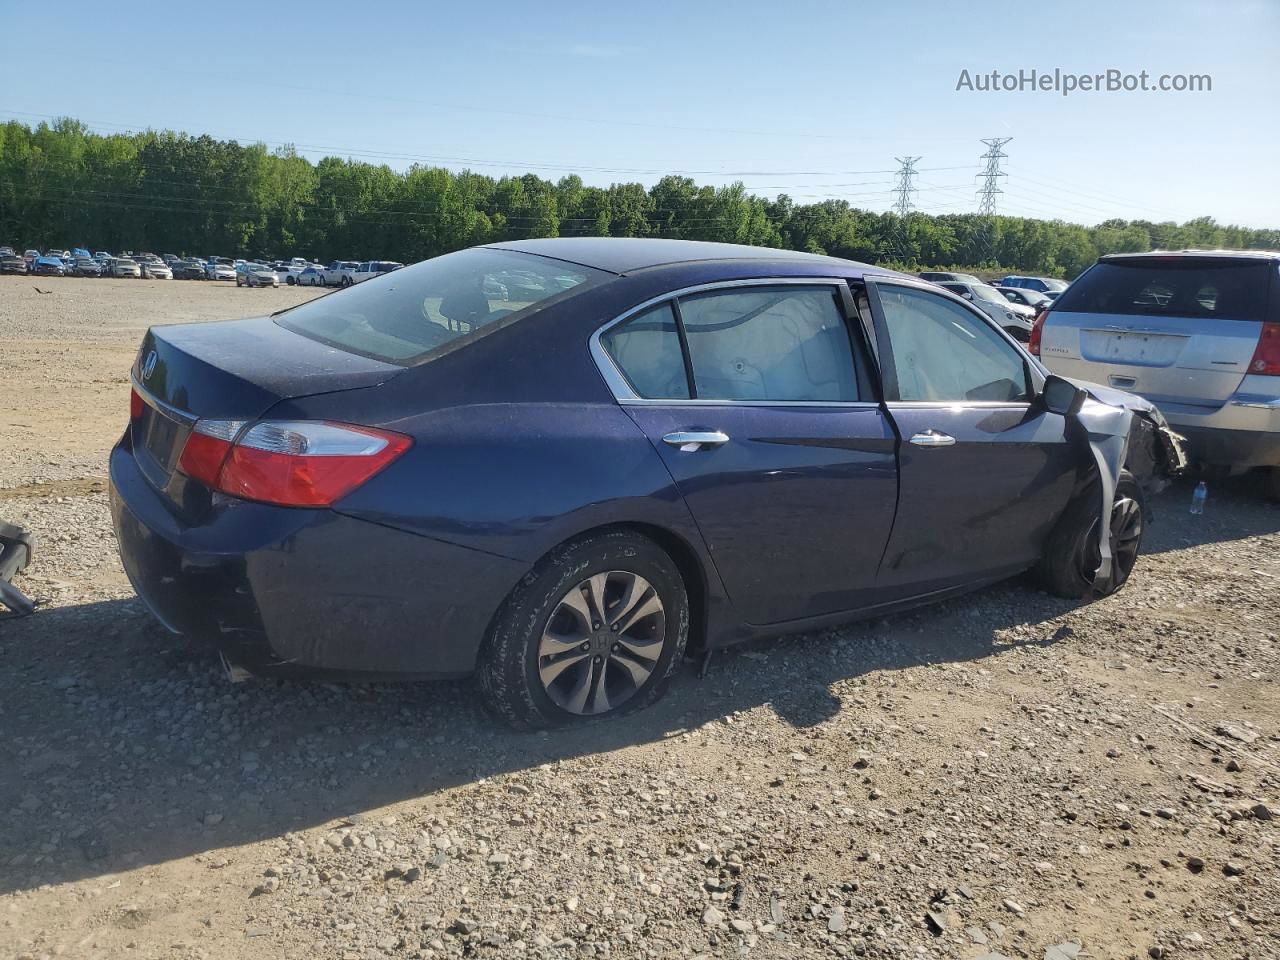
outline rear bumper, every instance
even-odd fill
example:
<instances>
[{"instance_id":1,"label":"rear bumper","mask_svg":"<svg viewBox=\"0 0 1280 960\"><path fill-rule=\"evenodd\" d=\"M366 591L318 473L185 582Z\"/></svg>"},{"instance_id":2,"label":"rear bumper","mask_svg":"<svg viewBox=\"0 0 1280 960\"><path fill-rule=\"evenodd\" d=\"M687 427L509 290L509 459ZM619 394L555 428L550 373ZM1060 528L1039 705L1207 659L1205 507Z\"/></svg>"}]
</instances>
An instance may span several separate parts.
<instances>
[{"instance_id":1,"label":"rear bumper","mask_svg":"<svg viewBox=\"0 0 1280 960\"><path fill-rule=\"evenodd\" d=\"M523 564L323 510L290 509L219 497L199 525L183 524L164 497L146 481L125 441L110 456L111 508L123 566L137 592L156 617L171 631L213 644L233 662L263 676L320 675L370 678L462 676L471 672L491 617L526 568Z\"/></svg>"},{"instance_id":2,"label":"rear bumper","mask_svg":"<svg viewBox=\"0 0 1280 960\"><path fill-rule=\"evenodd\" d=\"M1241 469L1263 466L1280 466L1280 399L1242 394L1237 394L1221 407L1214 409L1166 402L1158 405L1172 427L1187 438L1190 459L1217 465L1227 465Z\"/></svg>"}]
</instances>

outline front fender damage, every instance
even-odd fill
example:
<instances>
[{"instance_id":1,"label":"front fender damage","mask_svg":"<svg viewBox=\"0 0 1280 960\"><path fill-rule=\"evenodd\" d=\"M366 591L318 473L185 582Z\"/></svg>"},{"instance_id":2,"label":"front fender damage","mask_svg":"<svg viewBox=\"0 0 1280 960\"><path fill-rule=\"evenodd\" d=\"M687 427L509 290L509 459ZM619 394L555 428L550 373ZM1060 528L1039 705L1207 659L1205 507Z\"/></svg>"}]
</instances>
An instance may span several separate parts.
<instances>
[{"instance_id":1,"label":"front fender damage","mask_svg":"<svg viewBox=\"0 0 1280 960\"><path fill-rule=\"evenodd\" d=\"M1164 489L1187 468L1187 460L1183 438L1172 430L1156 406L1143 398L1088 382L1071 380L1086 392L1087 397L1076 417L1087 440L1099 481L1101 518L1099 544L1101 562L1094 576L1094 583L1100 586L1109 580L1112 571L1113 557L1110 536L1101 536L1112 513L1116 490L1122 469L1129 469L1146 494L1152 495Z\"/></svg>"}]
</instances>

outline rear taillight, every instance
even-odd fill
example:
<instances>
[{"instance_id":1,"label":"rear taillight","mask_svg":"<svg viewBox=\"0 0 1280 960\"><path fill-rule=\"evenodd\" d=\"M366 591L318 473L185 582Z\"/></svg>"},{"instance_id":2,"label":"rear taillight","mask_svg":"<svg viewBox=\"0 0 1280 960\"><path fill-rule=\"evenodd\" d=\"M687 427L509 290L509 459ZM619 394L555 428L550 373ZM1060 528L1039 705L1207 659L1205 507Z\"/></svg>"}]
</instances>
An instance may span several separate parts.
<instances>
[{"instance_id":1,"label":"rear taillight","mask_svg":"<svg viewBox=\"0 0 1280 960\"><path fill-rule=\"evenodd\" d=\"M237 435L245 425L246 421L201 419L197 422L188 437L179 460L179 468L189 476L199 480L207 486L217 490L219 475Z\"/></svg>"},{"instance_id":2,"label":"rear taillight","mask_svg":"<svg viewBox=\"0 0 1280 960\"><path fill-rule=\"evenodd\" d=\"M1030 354L1034 356L1039 356L1041 352L1041 342L1043 327L1050 310L1045 309L1036 316L1030 334L1027 349Z\"/></svg>"},{"instance_id":3,"label":"rear taillight","mask_svg":"<svg viewBox=\"0 0 1280 960\"><path fill-rule=\"evenodd\" d=\"M361 426L320 421L262 421L246 429L246 421L199 420L189 436L179 463L181 470L211 488L241 498L287 506L314 507L329 506L377 474L410 447L412 440L404 435Z\"/></svg>"},{"instance_id":4,"label":"rear taillight","mask_svg":"<svg viewBox=\"0 0 1280 960\"><path fill-rule=\"evenodd\" d=\"M131 388L130 403L130 421L138 420L142 415L145 407L145 402L140 395L136 388Z\"/></svg>"},{"instance_id":5,"label":"rear taillight","mask_svg":"<svg viewBox=\"0 0 1280 960\"><path fill-rule=\"evenodd\" d=\"M1280 322L1265 322L1262 327L1254 353L1250 361L1247 373L1251 375L1263 375L1280 376Z\"/></svg>"}]
</instances>

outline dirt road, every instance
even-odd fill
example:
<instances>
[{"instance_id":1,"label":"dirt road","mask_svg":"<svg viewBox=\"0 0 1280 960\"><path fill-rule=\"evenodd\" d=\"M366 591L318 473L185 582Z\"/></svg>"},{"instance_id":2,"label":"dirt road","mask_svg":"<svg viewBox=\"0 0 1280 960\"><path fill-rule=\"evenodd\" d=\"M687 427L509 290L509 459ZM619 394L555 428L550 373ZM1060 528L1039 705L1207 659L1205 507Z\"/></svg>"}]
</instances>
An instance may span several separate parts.
<instances>
[{"instance_id":1,"label":"dirt road","mask_svg":"<svg viewBox=\"0 0 1280 960\"><path fill-rule=\"evenodd\" d=\"M513 734L482 714L470 685L228 684L213 659L154 628L119 570L104 494L105 455L127 420L127 367L148 324L266 313L310 294L294 289L238 290L228 283L0 278L0 517L27 525L41 539L35 565L20 583L41 605L34 617L0 624L0 957L277 958L578 957L1243 958L1280 958L1280 513L1249 479L1213 487L1206 516L1188 516L1188 485L1161 496L1134 579L1120 596L1076 607L1016 582L910 615L738 649L717 658L705 680L687 670L658 707L619 722L545 735Z\"/></svg>"}]
</instances>

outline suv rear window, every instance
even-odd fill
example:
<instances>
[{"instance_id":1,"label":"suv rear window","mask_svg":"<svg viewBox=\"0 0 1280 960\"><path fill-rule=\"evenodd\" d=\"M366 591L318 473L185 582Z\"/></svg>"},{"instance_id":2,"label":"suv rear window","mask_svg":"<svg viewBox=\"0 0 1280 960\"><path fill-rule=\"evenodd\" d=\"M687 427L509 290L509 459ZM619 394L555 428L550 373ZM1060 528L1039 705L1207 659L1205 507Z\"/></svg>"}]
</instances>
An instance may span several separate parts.
<instances>
[{"instance_id":1,"label":"suv rear window","mask_svg":"<svg viewBox=\"0 0 1280 960\"><path fill-rule=\"evenodd\" d=\"M1053 312L1092 313L1216 318L1261 322L1267 315L1268 289L1275 265L1264 260L1254 263L1221 263L1189 258L1101 261L1073 283L1056 301Z\"/></svg>"},{"instance_id":2,"label":"suv rear window","mask_svg":"<svg viewBox=\"0 0 1280 960\"><path fill-rule=\"evenodd\" d=\"M423 361L444 347L514 321L576 287L608 276L597 270L529 254L485 248L473 248L434 258L304 303L276 316L276 322L285 328L340 349L387 362L407 365Z\"/></svg>"}]
</instances>

